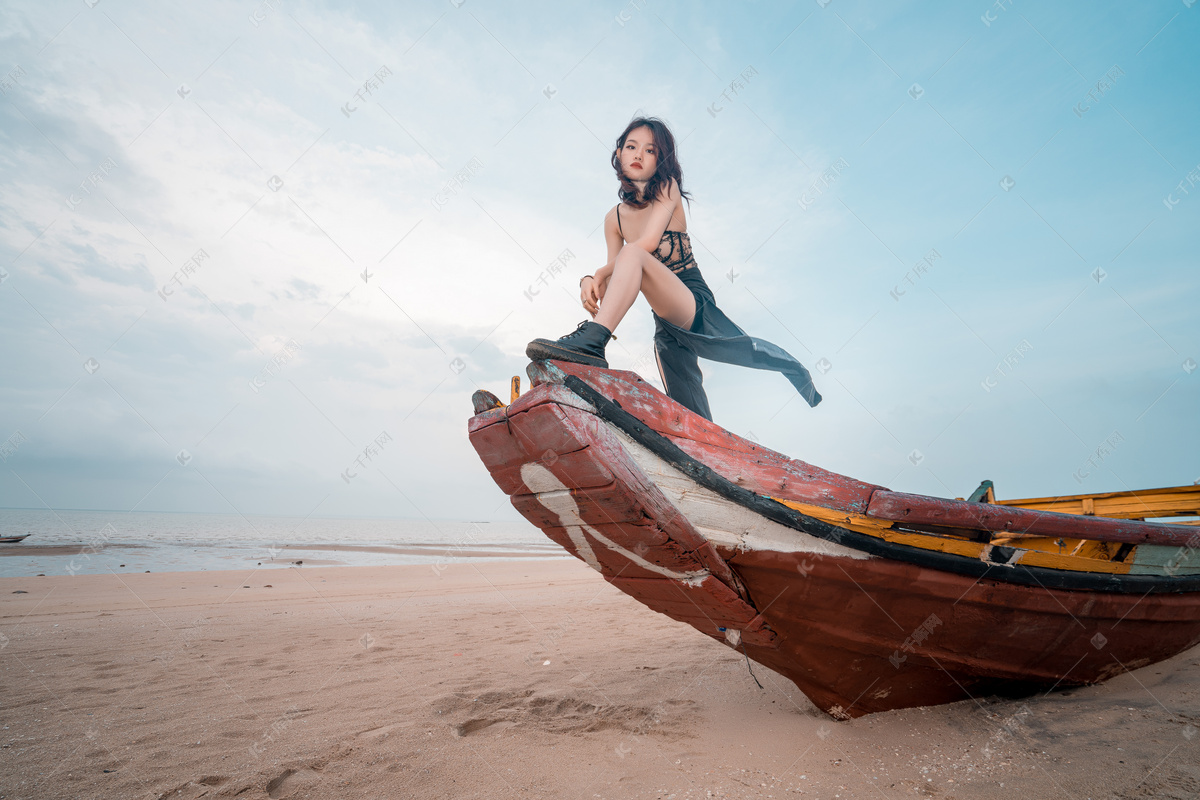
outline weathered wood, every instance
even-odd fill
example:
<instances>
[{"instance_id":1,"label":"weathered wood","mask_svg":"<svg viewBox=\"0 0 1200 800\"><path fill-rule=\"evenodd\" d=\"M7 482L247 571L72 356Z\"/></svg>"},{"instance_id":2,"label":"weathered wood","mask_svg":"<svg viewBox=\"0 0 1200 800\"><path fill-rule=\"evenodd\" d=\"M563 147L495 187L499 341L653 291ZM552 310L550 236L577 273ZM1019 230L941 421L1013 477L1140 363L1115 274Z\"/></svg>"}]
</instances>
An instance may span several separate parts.
<instances>
[{"instance_id":1,"label":"weathered wood","mask_svg":"<svg viewBox=\"0 0 1200 800\"><path fill-rule=\"evenodd\" d=\"M1097 517L1087 517L1032 510L995 504L972 503L880 490L873 495L867 511L868 516L900 522L974 529L1002 533L1018 533L1131 543L1135 544L1148 543L1169 546L1185 546L1194 532L1166 525Z\"/></svg>"},{"instance_id":2,"label":"weathered wood","mask_svg":"<svg viewBox=\"0 0 1200 800\"><path fill-rule=\"evenodd\" d=\"M551 385L565 374L585 377L601 392L653 430L666 436L687 452L715 469L729 468L734 474L725 476L732 481L740 474L746 482L746 487L765 494L808 502L824 501L832 507L861 512L865 510L871 492L880 487L853 479L789 457L740 437L687 410L635 374L621 371L599 371L585 366L554 361L532 363L529 368L530 378L540 385Z\"/></svg>"},{"instance_id":3,"label":"weathered wood","mask_svg":"<svg viewBox=\"0 0 1200 800\"><path fill-rule=\"evenodd\" d=\"M1069 496L1003 500L996 501L998 505L1067 514L1092 514L1105 517L1127 519L1139 519L1178 516L1200 516L1200 486L1194 485L1141 490L1112 492Z\"/></svg>"},{"instance_id":4,"label":"weathered wood","mask_svg":"<svg viewBox=\"0 0 1200 800\"><path fill-rule=\"evenodd\" d=\"M578 439L587 441L604 459L609 468L642 500L648 514L665 534L678 543L686 551L695 553L707 569L720 580L737 590L740 585L727 565L708 544L706 538L698 532L692 524L662 493L637 466L611 429L592 414L575 409L564 409L564 419Z\"/></svg>"},{"instance_id":5,"label":"weathered wood","mask_svg":"<svg viewBox=\"0 0 1200 800\"><path fill-rule=\"evenodd\" d=\"M581 519L588 524L627 523L646 525L652 521L640 499L623 482L616 481L605 486L569 490L578 508ZM540 528L559 525L556 516L545 508L536 495L530 494L512 495L511 500L514 507L533 524ZM662 542L668 537L659 531Z\"/></svg>"},{"instance_id":6,"label":"weathered wood","mask_svg":"<svg viewBox=\"0 0 1200 800\"><path fill-rule=\"evenodd\" d=\"M880 487L856 481L798 461L763 457L748 458L745 453L676 437L668 437L685 452L705 464L730 481L752 491L779 499L819 505L828 508L857 513L865 512L872 493Z\"/></svg>"},{"instance_id":7,"label":"weathered wood","mask_svg":"<svg viewBox=\"0 0 1200 800\"><path fill-rule=\"evenodd\" d=\"M593 550L603 563L613 563L617 571L633 562L629 556L635 556L657 566L679 573L703 571L705 567L695 555L682 549L678 543L663 536L661 530L649 525L611 524L601 524L584 527L583 532L591 543ZM598 534L629 553L625 554L612 550L594 534ZM654 573L654 578L665 577L660 573ZM603 554L613 554L608 558L602 558ZM556 529L547 527L547 531Z\"/></svg>"},{"instance_id":8,"label":"weathered wood","mask_svg":"<svg viewBox=\"0 0 1200 800\"><path fill-rule=\"evenodd\" d=\"M490 457L499 484L515 487L514 506L562 547L598 570L614 585L652 608L740 649L794 681L821 708L840 720L878 710L950 701L1020 686L1091 683L1112 676L1115 662L1131 669L1169 657L1200 642L1200 580L1189 574L1200 569L1200 531L1185 528L906 495L853 481L759 448L674 409L653 411L662 396L632 375L582 367L541 364L542 381L503 412L485 412L489 425L471 425L473 445L499 453ZM715 548L712 524L725 531L726 550ZM587 468L596 473L585 488L570 488ZM814 485L786 495L791 477ZM970 530L995 535L991 542L970 539ZM953 528L968 538L936 535ZM774 479L784 485L763 497Z\"/></svg>"},{"instance_id":9,"label":"weathered wood","mask_svg":"<svg viewBox=\"0 0 1200 800\"><path fill-rule=\"evenodd\" d=\"M548 469L568 488L582 488L603 486L613 482L613 474L608 468L604 460L589 448L539 461ZM522 463L493 469L491 473L494 480L506 494L526 494L530 492L521 475Z\"/></svg>"},{"instance_id":10,"label":"weathered wood","mask_svg":"<svg viewBox=\"0 0 1200 800\"><path fill-rule=\"evenodd\" d=\"M613 585L668 617L690 624L714 638L726 640L726 633L719 628L737 630L749 645L772 646L777 638L773 631L763 627L763 622L755 610L740 599L721 582L710 576L698 585L688 585L678 581L620 577L609 579Z\"/></svg>"}]
</instances>

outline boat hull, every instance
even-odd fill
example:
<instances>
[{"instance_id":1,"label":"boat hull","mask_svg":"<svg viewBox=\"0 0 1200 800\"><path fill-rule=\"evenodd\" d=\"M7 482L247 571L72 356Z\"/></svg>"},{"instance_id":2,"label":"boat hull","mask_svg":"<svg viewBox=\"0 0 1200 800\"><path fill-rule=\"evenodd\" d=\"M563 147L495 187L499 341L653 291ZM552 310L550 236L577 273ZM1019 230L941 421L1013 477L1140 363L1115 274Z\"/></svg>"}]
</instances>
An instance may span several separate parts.
<instances>
[{"instance_id":1,"label":"boat hull","mask_svg":"<svg viewBox=\"0 0 1200 800\"><path fill-rule=\"evenodd\" d=\"M938 704L993 695L1015 696L1101 682L1118 674L1169 658L1199 643L1197 599L1192 595L1168 594L1142 596L1056 590L980 580L880 558L853 560L817 555L757 551L740 554L729 562L753 593L753 602L771 603L763 613L765 623L779 634L780 646L766 652L750 647L749 656L791 679L818 707L840 718L906 707Z\"/></svg>"},{"instance_id":2,"label":"boat hull","mask_svg":"<svg viewBox=\"0 0 1200 800\"><path fill-rule=\"evenodd\" d=\"M906 548L827 521L865 519L873 497L885 490L794 461L748 443L687 412L627 372L606 388L611 398L580 382L577 368L531 365L536 387L510 406L475 415L468 428L473 446L514 507L562 547L600 572L606 580L651 608L690 625L792 680L818 707L839 720L897 708L937 704L994 694L1014 695L1090 683L1170 657L1200 642L1200 595L1186 579L1153 583L1151 576L1059 576L1055 570L1021 567L1006 553L1004 564ZM763 495L768 487L776 497L821 504L826 521L801 514Z\"/></svg>"}]
</instances>

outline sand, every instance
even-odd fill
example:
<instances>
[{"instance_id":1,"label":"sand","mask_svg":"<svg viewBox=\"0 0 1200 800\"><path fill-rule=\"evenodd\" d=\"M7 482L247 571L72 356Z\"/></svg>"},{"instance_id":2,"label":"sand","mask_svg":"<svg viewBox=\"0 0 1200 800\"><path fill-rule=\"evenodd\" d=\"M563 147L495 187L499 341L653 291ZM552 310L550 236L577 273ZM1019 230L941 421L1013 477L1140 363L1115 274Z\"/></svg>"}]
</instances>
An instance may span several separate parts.
<instances>
[{"instance_id":1,"label":"sand","mask_svg":"<svg viewBox=\"0 0 1200 800\"><path fill-rule=\"evenodd\" d=\"M891 798L1197 797L1200 786L1200 665L1195 651L1097 686L1019 700L984 699L836 722L815 709L789 681L756 664L757 686L740 654L623 596L578 561L482 561L441 567L300 567L283 570L12 578L0 580L0 665L3 669L0 793L3 798L525 798Z\"/></svg>"}]
</instances>

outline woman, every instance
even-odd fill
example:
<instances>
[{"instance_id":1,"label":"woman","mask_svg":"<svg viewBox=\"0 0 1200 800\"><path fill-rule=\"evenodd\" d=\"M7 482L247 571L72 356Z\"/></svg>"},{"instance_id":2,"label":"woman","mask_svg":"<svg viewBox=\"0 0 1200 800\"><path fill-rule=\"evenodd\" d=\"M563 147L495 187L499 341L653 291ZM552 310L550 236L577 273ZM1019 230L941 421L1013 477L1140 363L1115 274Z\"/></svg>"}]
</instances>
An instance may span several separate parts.
<instances>
[{"instance_id":1,"label":"woman","mask_svg":"<svg viewBox=\"0 0 1200 800\"><path fill-rule=\"evenodd\" d=\"M643 294L652 309L656 325L655 352L665 390L672 399L708 419L712 420L697 357L782 372L812 407L821 401L807 369L779 346L748 336L716 307L714 297L696 265L686 227L683 200L691 198L682 188L682 171L676 157L674 136L658 118L635 118L618 138L611 162L619 180L621 201L604 221L609 263L580 281L582 304L594 320L581 322L576 331L556 340L536 339L526 347L529 359L554 359L608 368L604 347L638 295Z\"/></svg>"}]
</instances>

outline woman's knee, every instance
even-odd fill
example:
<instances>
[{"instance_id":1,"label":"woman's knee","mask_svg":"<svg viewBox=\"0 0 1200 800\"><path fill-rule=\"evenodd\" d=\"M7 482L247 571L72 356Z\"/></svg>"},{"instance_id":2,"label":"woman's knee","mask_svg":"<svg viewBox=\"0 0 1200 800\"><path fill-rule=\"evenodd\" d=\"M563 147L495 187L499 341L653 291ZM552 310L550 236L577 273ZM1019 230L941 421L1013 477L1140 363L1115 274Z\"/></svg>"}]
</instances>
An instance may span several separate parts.
<instances>
[{"instance_id":1,"label":"woman's knee","mask_svg":"<svg viewBox=\"0 0 1200 800\"><path fill-rule=\"evenodd\" d=\"M646 251L636 244L630 243L625 243L620 250L616 258L621 261L626 262L626 261L638 264L639 266L643 264Z\"/></svg>"}]
</instances>

